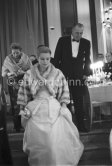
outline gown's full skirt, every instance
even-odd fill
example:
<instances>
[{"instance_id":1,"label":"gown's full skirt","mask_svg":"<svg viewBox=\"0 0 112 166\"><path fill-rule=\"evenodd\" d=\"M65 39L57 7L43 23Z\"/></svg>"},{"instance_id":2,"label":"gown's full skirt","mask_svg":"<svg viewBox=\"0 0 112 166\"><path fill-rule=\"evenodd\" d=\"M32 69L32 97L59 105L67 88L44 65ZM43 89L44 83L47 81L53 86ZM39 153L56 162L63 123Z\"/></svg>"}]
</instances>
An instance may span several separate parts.
<instances>
[{"instance_id":1,"label":"gown's full skirt","mask_svg":"<svg viewBox=\"0 0 112 166\"><path fill-rule=\"evenodd\" d=\"M82 154L84 148L83 145L80 140L78 131L76 127L72 122L71 114L69 110L66 108L62 108L59 103L55 98L51 97L45 98L41 98L37 97L34 101L28 103L27 108L32 112L32 116L26 123L23 141L23 149L28 155L28 159L30 166L76 166L78 163ZM23 122L24 124L24 119Z\"/></svg>"},{"instance_id":2,"label":"gown's full skirt","mask_svg":"<svg viewBox=\"0 0 112 166\"><path fill-rule=\"evenodd\" d=\"M109 137L110 150L110 157L112 163L112 129L111 129Z\"/></svg>"}]
</instances>

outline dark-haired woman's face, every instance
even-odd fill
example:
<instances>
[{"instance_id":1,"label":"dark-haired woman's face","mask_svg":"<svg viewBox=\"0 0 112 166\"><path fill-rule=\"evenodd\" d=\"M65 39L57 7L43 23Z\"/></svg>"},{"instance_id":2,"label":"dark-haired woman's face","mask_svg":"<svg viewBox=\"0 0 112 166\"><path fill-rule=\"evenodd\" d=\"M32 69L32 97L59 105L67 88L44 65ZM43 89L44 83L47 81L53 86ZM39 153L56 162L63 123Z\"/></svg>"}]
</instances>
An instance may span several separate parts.
<instances>
[{"instance_id":1,"label":"dark-haired woman's face","mask_svg":"<svg viewBox=\"0 0 112 166\"><path fill-rule=\"evenodd\" d=\"M39 56L38 61L41 67L46 68L49 66L51 57L50 53L41 53Z\"/></svg>"},{"instance_id":2,"label":"dark-haired woman's face","mask_svg":"<svg viewBox=\"0 0 112 166\"><path fill-rule=\"evenodd\" d=\"M14 58L19 58L21 54L21 51L18 49L12 49L12 54Z\"/></svg>"}]
</instances>

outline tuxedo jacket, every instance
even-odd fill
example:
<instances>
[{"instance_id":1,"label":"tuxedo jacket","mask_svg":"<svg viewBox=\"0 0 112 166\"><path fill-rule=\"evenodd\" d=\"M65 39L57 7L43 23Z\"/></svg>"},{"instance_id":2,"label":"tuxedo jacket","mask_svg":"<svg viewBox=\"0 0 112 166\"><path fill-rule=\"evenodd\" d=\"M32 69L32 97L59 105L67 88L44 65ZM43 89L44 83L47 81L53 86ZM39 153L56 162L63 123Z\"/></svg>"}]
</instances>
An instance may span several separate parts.
<instances>
[{"instance_id":1,"label":"tuxedo jacket","mask_svg":"<svg viewBox=\"0 0 112 166\"><path fill-rule=\"evenodd\" d=\"M76 78L82 79L83 77L83 75L89 75L91 71L90 68L90 62L91 64L90 57L90 41L84 38L81 38L80 40L78 53L76 58L72 57L72 45L71 36L65 36L60 38L59 39L56 48L54 56L54 63L55 67L60 68L58 69L62 70L62 71L66 78L71 78L78 79Z\"/></svg>"}]
</instances>

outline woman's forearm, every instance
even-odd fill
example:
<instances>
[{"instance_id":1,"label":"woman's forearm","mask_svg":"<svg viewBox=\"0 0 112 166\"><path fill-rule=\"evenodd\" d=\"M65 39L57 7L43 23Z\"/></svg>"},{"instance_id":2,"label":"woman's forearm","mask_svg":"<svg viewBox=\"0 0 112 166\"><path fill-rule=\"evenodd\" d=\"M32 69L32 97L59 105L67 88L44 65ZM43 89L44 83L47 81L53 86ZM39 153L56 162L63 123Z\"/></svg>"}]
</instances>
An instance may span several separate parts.
<instances>
[{"instance_id":1,"label":"woman's forearm","mask_svg":"<svg viewBox=\"0 0 112 166\"><path fill-rule=\"evenodd\" d=\"M20 110L24 110L25 106L24 105L20 105Z\"/></svg>"},{"instance_id":2,"label":"woman's forearm","mask_svg":"<svg viewBox=\"0 0 112 166\"><path fill-rule=\"evenodd\" d=\"M61 103L62 108L63 107L66 107L67 105L67 104L63 102L64 103Z\"/></svg>"}]
</instances>

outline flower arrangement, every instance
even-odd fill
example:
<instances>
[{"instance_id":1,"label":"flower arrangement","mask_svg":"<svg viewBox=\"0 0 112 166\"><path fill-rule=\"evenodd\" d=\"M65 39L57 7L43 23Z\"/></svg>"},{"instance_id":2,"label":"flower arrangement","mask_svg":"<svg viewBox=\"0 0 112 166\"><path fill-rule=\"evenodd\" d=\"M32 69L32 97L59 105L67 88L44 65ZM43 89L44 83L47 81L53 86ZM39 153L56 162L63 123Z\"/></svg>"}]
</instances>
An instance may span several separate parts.
<instances>
[{"instance_id":1,"label":"flower arrangement","mask_svg":"<svg viewBox=\"0 0 112 166\"><path fill-rule=\"evenodd\" d=\"M100 84L105 83L109 81L110 81L110 77L112 74L110 73L104 72L102 71L101 73L90 75L87 80L87 81L89 85Z\"/></svg>"}]
</instances>

